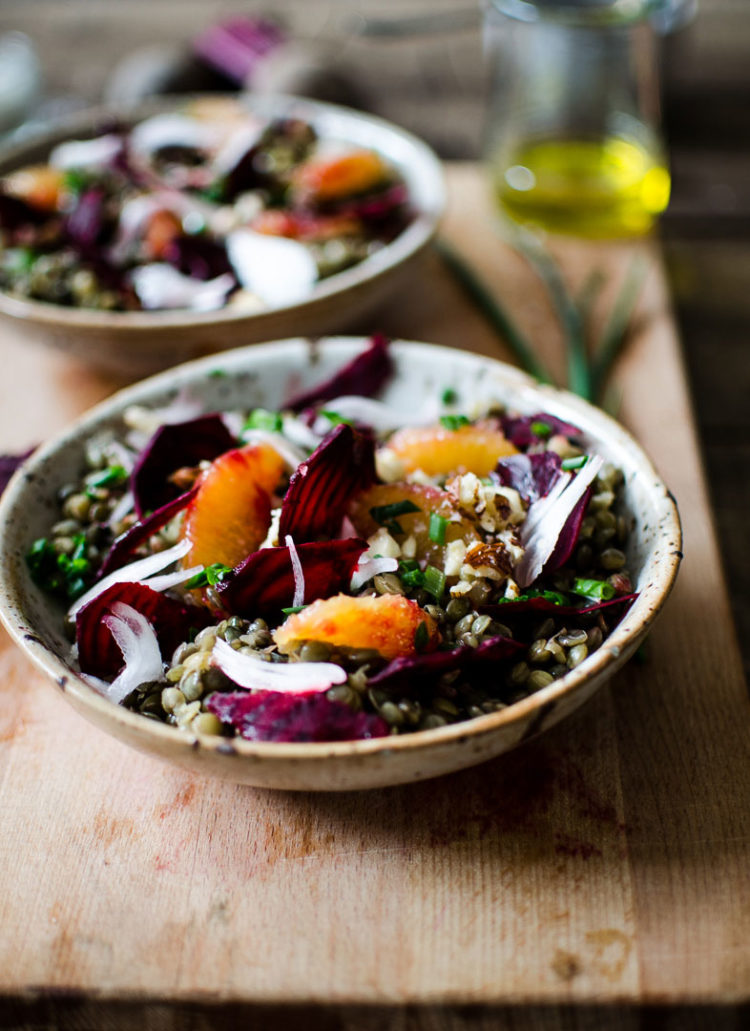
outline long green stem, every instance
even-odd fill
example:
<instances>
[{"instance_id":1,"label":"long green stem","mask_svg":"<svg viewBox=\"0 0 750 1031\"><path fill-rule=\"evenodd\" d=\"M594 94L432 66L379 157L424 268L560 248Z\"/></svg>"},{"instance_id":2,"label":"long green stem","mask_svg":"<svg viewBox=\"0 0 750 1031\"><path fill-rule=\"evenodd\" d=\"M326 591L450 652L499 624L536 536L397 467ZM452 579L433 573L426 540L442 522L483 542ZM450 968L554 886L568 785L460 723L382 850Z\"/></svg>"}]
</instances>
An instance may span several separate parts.
<instances>
[{"instance_id":1,"label":"long green stem","mask_svg":"<svg viewBox=\"0 0 750 1031\"><path fill-rule=\"evenodd\" d=\"M436 243L436 247L443 260L467 294L501 338L507 343L523 368L540 381L544 383L553 383L552 377L542 362L534 353L530 345L511 318L472 269L453 247L440 238Z\"/></svg>"},{"instance_id":2,"label":"long green stem","mask_svg":"<svg viewBox=\"0 0 750 1031\"><path fill-rule=\"evenodd\" d=\"M637 256L627 270L624 281L602 333L601 341L594 357L592 368L592 381L596 396L601 393L614 363L621 351L625 341L629 324L648 270L648 261L641 256Z\"/></svg>"}]
</instances>

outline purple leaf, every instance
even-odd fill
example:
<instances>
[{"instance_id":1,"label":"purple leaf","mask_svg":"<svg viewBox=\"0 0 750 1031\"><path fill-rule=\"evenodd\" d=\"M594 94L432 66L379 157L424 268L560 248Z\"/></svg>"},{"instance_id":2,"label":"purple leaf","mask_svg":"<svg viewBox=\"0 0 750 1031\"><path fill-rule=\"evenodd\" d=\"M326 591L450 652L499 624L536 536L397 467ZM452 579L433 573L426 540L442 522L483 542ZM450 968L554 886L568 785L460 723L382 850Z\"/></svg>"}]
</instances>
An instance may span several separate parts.
<instances>
[{"instance_id":1,"label":"purple leaf","mask_svg":"<svg viewBox=\"0 0 750 1031\"><path fill-rule=\"evenodd\" d=\"M374 396L383 386L392 374L393 363L389 353L389 340L383 334L374 334L371 339L370 347L352 360L329 379L306 392L296 395L285 404L285 408L297 412L322 402L346 395Z\"/></svg>"},{"instance_id":2,"label":"purple leaf","mask_svg":"<svg viewBox=\"0 0 750 1031\"><path fill-rule=\"evenodd\" d=\"M284 694L276 692L239 692L215 693L209 697L206 707L224 723L233 725L243 739L255 741L294 742L316 742L367 739L388 736L388 725L381 717L361 712L355 712L343 703L331 701L323 694L304 696Z\"/></svg>"},{"instance_id":3,"label":"purple leaf","mask_svg":"<svg viewBox=\"0 0 750 1031\"><path fill-rule=\"evenodd\" d=\"M276 615L283 607L291 606L295 588L293 569L288 546L262 549L247 557L216 589L228 612L251 618L260 615ZM366 542L353 538L321 542L301 543L295 547L302 566L305 584L304 603L308 604L320 598L326 598L348 589L360 556L367 548Z\"/></svg>"},{"instance_id":4,"label":"purple leaf","mask_svg":"<svg viewBox=\"0 0 750 1031\"><path fill-rule=\"evenodd\" d=\"M376 479L374 460L374 439L368 434L361 433L346 424L341 424L331 431L306 461L300 464L291 477L289 487L282 503L279 527L279 541L291 535L296 544L336 535L350 500L355 494L371 485Z\"/></svg>"},{"instance_id":5,"label":"purple leaf","mask_svg":"<svg viewBox=\"0 0 750 1031\"><path fill-rule=\"evenodd\" d=\"M544 565L543 573L553 573L564 565L572 555L578 541L581 527L592 492L592 486L586 492L569 515L560 533L556 543L554 549Z\"/></svg>"},{"instance_id":6,"label":"purple leaf","mask_svg":"<svg viewBox=\"0 0 750 1031\"><path fill-rule=\"evenodd\" d=\"M484 641L476 648L463 645L448 651L439 651L394 659L379 672L368 680L368 686L376 688L390 690L400 689L411 693L415 682L427 678L433 680L443 673L458 669L468 673L474 668L485 664L496 663L525 649L526 645L507 637L499 636Z\"/></svg>"},{"instance_id":7,"label":"purple leaf","mask_svg":"<svg viewBox=\"0 0 750 1031\"><path fill-rule=\"evenodd\" d=\"M516 490L524 500L530 503L547 494L559 475L561 468L561 459L555 452L547 451L542 453L529 455L522 453L504 458L499 461L495 471L491 474L491 478L502 485Z\"/></svg>"},{"instance_id":8,"label":"purple leaf","mask_svg":"<svg viewBox=\"0 0 750 1031\"><path fill-rule=\"evenodd\" d=\"M79 197L76 205L67 218L65 224L66 231L71 241L79 248L85 251L94 247L101 237L104 226L104 209L105 195L101 189L93 188L85 191Z\"/></svg>"},{"instance_id":9,"label":"purple leaf","mask_svg":"<svg viewBox=\"0 0 750 1031\"><path fill-rule=\"evenodd\" d=\"M223 243L204 235L184 235L173 238L166 247L164 253L164 259L183 274L195 279L206 281L229 272L234 278L234 271Z\"/></svg>"},{"instance_id":10,"label":"purple leaf","mask_svg":"<svg viewBox=\"0 0 750 1031\"><path fill-rule=\"evenodd\" d=\"M226 451L236 446L236 441L219 414L209 414L185 422L162 425L155 433L138 458L131 476L131 486L134 496L136 512L141 519L147 511L156 510L180 494L180 488L169 482L168 477L178 469L197 466L201 461L212 461Z\"/></svg>"},{"instance_id":11,"label":"purple leaf","mask_svg":"<svg viewBox=\"0 0 750 1031\"><path fill-rule=\"evenodd\" d=\"M131 583L121 583L113 585L84 606L78 613L76 619L76 641L80 668L83 672L103 678L116 676L123 664L122 654L115 641L111 631L102 618L117 601L126 604L142 614L154 628L158 638L162 656L167 662L179 644L187 640L191 629L201 629L212 619L208 610L183 604L143 584Z\"/></svg>"},{"instance_id":12,"label":"purple leaf","mask_svg":"<svg viewBox=\"0 0 750 1031\"><path fill-rule=\"evenodd\" d=\"M17 469L32 453L35 448L32 448L27 451L20 454L12 454L0 455L0 495L2 494L10 479Z\"/></svg>"},{"instance_id":13,"label":"purple leaf","mask_svg":"<svg viewBox=\"0 0 750 1031\"><path fill-rule=\"evenodd\" d=\"M167 503L146 518L138 522L116 539L107 554L97 574L98 580L124 565L140 545L161 529L179 512L188 504L197 493L198 485Z\"/></svg>"},{"instance_id":14,"label":"purple leaf","mask_svg":"<svg viewBox=\"0 0 750 1031\"><path fill-rule=\"evenodd\" d=\"M506 437L517 448L524 449L548 437L549 433L539 434L532 431L532 425L536 423L544 423L552 433L561 434L571 439L580 438L582 431L575 426L547 413L538 413L533 415L520 417L502 416L501 423Z\"/></svg>"},{"instance_id":15,"label":"purple leaf","mask_svg":"<svg viewBox=\"0 0 750 1031\"><path fill-rule=\"evenodd\" d=\"M248 81L258 63L271 51L285 41L285 34L276 23L267 19L237 16L209 27L193 41L193 52L206 63L241 87L247 88Z\"/></svg>"}]
</instances>

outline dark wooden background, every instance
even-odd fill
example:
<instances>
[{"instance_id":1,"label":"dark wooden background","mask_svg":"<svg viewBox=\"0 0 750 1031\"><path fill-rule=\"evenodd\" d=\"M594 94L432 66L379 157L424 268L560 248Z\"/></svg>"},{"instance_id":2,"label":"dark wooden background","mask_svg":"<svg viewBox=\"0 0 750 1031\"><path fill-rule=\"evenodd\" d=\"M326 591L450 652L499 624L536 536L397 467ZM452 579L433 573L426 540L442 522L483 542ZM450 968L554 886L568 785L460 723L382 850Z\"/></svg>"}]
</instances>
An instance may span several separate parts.
<instances>
[{"instance_id":1,"label":"dark wooden background","mask_svg":"<svg viewBox=\"0 0 750 1031\"><path fill-rule=\"evenodd\" d=\"M673 201L662 223L661 231L691 382L711 494L741 644L750 637L750 554L747 525L750 508L750 53L750 2L746 0L700 0L698 17L663 42L664 119L674 175ZM308 52L348 77L357 90L347 96L427 138L444 158L477 158L481 148L485 79L482 60L479 7L470 0L229 0L1 0L0 31L20 29L32 36L41 57L53 112L68 103L100 100L116 63L140 47L162 45L178 55L197 31L229 13L266 13L283 18Z\"/></svg>"}]
</instances>

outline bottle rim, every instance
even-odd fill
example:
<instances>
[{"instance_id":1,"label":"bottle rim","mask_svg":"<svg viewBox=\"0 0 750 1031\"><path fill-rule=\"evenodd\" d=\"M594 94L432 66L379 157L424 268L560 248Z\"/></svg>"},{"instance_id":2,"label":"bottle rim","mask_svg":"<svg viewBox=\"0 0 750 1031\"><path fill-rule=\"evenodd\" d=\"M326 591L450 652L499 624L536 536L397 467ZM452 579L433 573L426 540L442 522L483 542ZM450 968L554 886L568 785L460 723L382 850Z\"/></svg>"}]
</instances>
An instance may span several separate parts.
<instances>
[{"instance_id":1,"label":"bottle rim","mask_svg":"<svg viewBox=\"0 0 750 1031\"><path fill-rule=\"evenodd\" d=\"M662 13L670 4L670 0L484 0L485 11L497 12L515 20L531 23L545 22L578 27L599 27L624 26L647 20Z\"/></svg>"}]
</instances>

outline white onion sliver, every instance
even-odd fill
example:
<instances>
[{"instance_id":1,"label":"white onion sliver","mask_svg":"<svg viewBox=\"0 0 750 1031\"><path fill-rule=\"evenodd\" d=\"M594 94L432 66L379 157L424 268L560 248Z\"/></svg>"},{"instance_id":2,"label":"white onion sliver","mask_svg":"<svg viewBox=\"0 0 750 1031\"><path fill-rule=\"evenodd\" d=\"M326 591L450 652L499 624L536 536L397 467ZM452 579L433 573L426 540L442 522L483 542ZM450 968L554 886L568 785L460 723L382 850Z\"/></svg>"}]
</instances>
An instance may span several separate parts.
<instances>
[{"instance_id":1,"label":"white onion sliver","mask_svg":"<svg viewBox=\"0 0 750 1031\"><path fill-rule=\"evenodd\" d=\"M173 113L165 113L153 116L139 123L131 130L128 141L130 150L140 154L147 154L168 146L179 146L200 149L210 149L220 137L217 127L187 116Z\"/></svg>"},{"instance_id":2,"label":"white onion sliver","mask_svg":"<svg viewBox=\"0 0 750 1031\"><path fill-rule=\"evenodd\" d=\"M300 419L294 416L284 416L283 419L282 431L285 437L301 447L309 449L315 449L319 444L322 436L316 433L304 422ZM326 428L326 434L330 429L330 423Z\"/></svg>"},{"instance_id":3,"label":"white onion sliver","mask_svg":"<svg viewBox=\"0 0 750 1031\"><path fill-rule=\"evenodd\" d=\"M124 667L114 681L108 685L106 693L111 700L118 703L135 688L144 682L161 680L163 672L163 665L157 636L155 630L142 614L122 602L116 602L112 607L111 612L103 617L103 622L111 631L114 639L123 656Z\"/></svg>"},{"instance_id":4,"label":"white onion sliver","mask_svg":"<svg viewBox=\"0 0 750 1031\"><path fill-rule=\"evenodd\" d=\"M529 586L541 573L546 563L552 554L567 520L601 468L604 460L599 456L591 456L573 479L564 481L562 490L558 488L558 480L549 495L530 505L528 520L521 525L520 537L525 551L515 571L515 578L521 589Z\"/></svg>"},{"instance_id":5,"label":"white onion sliver","mask_svg":"<svg viewBox=\"0 0 750 1031\"><path fill-rule=\"evenodd\" d=\"M381 401L358 395L344 395L326 402L322 407L347 419L362 423L379 432L386 432L406 425L423 425L435 420L440 410L436 400L427 398L418 409L407 411L398 409ZM322 420L326 417L321 417L321 430L326 433L331 427L327 419L324 427Z\"/></svg>"},{"instance_id":6,"label":"white onion sliver","mask_svg":"<svg viewBox=\"0 0 750 1031\"><path fill-rule=\"evenodd\" d=\"M285 439L281 434L259 429L252 429L242 432L242 439L247 443L265 443L274 449L284 462L288 469L293 471L307 458L307 454Z\"/></svg>"},{"instance_id":7,"label":"white onion sliver","mask_svg":"<svg viewBox=\"0 0 750 1031\"><path fill-rule=\"evenodd\" d=\"M394 558L380 556L373 558L363 557L359 561L358 565L353 574L350 587L351 591L357 591L367 582L376 575L387 572L395 572L398 568L398 561Z\"/></svg>"},{"instance_id":8,"label":"white onion sliver","mask_svg":"<svg viewBox=\"0 0 750 1031\"><path fill-rule=\"evenodd\" d=\"M346 672L342 667L332 663L302 662L278 663L266 662L249 654L241 654L219 637L214 644L212 655L216 665L239 687L287 693L305 693L313 691L324 691L333 685L344 683L347 678Z\"/></svg>"},{"instance_id":9,"label":"white onion sliver","mask_svg":"<svg viewBox=\"0 0 750 1031\"><path fill-rule=\"evenodd\" d=\"M107 134L90 140L71 140L60 144L53 149L48 158L48 164L59 169L86 168L94 169L108 166L120 151L123 145L121 137L115 134Z\"/></svg>"},{"instance_id":10,"label":"white onion sliver","mask_svg":"<svg viewBox=\"0 0 750 1031\"><path fill-rule=\"evenodd\" d=\"M82 607L95 598L113 584L129 582L139 582L160 571L181 558L191 549L191 543L188 539L184 539L171 548L145 557L118 569L106 576L75 601L69 610L69 615L74 616Z\"/></svg>"},{"instance_id":11,"label":"white onion sliver","mask_svg":"<svg viewBox=\"0 0 750 1031\"><path fill-rule=\"evenodd\" d=\"M295 303L308 297L318 279L318 269L310 251L305 245L291 239L267 235L243 228L231 231L226 238L226 248L229 259L240 283L270 306L282 306Z\"/></svg>"},{"instance_id":12,"label":"white onion sliver","mask_svg":"<svg viewBox=\"0 0 750 1031\"><path fill-rule=\"evenodd\" d=\"M289 550L293 573L295 586L294 595L292 603L292 607L298 607L304 605L305 585L304 573L298 553L291 535L286 535L285 539L285 543Z\"/></svg>"},{"instance_id":13,"label":"white onion sliver","mask_svg":"<svg viewBox=\"0 0 750 1031\"><path fill-rule=\"evenodd\" d=\"M151 589L156 591L161 592L183 583L199 573L203 572L205 567L202 565L197 565L186 569L178 570L174 572L152 577L142 582Z\"/></svg>"},{"instance_id":14,"label":"white onion sliver","mask_svg":"<svg viewBox=\"0 0 750 1031\"><path fill-rule=\"evenodd\" d=\"M134 497L132 491L127 491L117 503L111 513L108 522L110 528L115 527L126 515L130 514L134 507Z\"/></svg>"},{"instance_id":15,"label":"white onion sliver","mask_svg":"<svg viewBox=\"0 0 750 1031\"><path fill-rule=\"evenodd\" d=\"M235 286L234 277L228 272L211 279L203 281L184 275L168 263L156 262L139 266L131 272L130 277L137 296L146 310L165 310L186 309L196 311L212 311L222 307L230 290Z\"/></svg>"}]
</instances>

